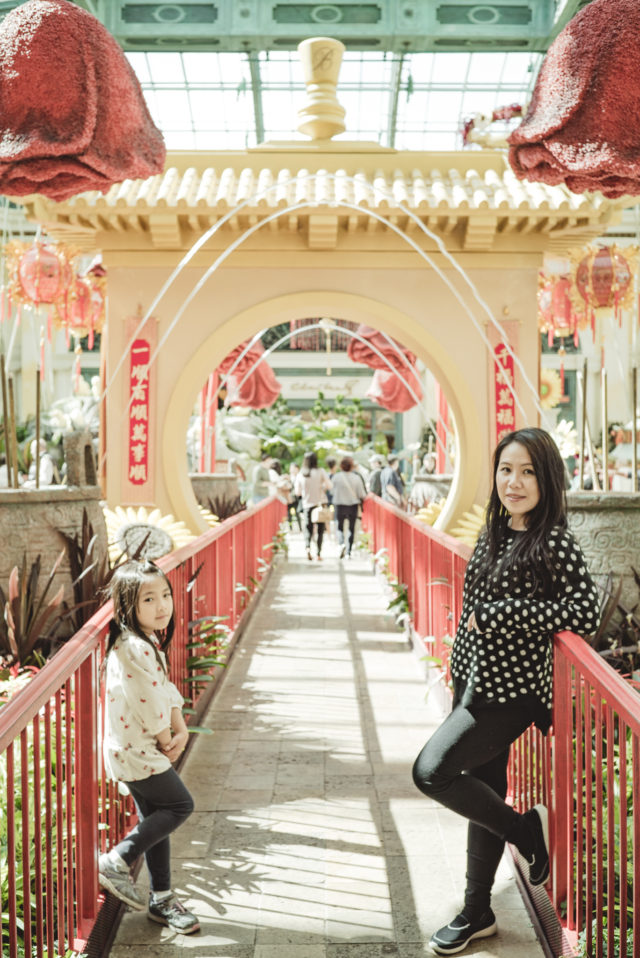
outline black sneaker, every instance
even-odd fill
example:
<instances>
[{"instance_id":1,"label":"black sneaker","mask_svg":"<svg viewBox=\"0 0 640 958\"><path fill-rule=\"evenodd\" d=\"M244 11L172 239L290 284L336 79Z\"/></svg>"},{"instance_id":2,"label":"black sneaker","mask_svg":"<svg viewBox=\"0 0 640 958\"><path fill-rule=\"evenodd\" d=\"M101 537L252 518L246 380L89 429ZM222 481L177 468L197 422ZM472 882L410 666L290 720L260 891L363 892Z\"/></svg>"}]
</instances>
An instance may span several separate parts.
<instances>
[{"instance_id":1,"label":"black sneaker","mask_svg":"<svg viewBox=\"0 0 640 958\"><path fill-rule=\"evenodd\" d=\"M524 814L533 837L533 852L527 859L529 866L529 881L532 886L537 886L545 884L549 877L550 872L549 851L548 812L544 805L540 804L535 806Z\"/></svg>"},{"instance_id":2,"label":"black sneaker","mask_svg":"<svg viewBox=\"0 0 640 958\"><path fill-rule=\"evenodd\" d=\"M177 933L188 934L201 930L197 917L188 911L174 894L159 903L153 903L150 897L147 915L149 919L168 926Z\"/></svg>"},{"instance_id":3,"label":"black sneaker","mask_svg":"<svg viewBox=\"0 0 640 958\"><path fill-rule=\"evenodd\" d=\"M434 933L430 940L429 945L434 953L440 955L452 955L463 951L471 940L479 938L489 937L497 933L497 923L493 912L490 908L476 921L471 921L462 913L456 916L451 922Z\"/></svg>"}]
</instances>

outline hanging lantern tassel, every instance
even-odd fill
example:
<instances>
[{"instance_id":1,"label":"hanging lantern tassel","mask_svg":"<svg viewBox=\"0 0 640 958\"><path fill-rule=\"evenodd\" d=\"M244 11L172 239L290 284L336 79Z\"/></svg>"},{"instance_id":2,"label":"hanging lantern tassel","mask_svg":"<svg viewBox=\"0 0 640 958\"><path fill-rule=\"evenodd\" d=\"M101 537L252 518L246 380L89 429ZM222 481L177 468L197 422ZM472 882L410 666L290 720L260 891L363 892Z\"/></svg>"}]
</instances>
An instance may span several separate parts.
<instances>
[{"instance_id":1,"label":"hanging lantern tassel","mask_svg":"<svg viewBox=\"0 0 640 958\"><path fill-rule=\"evenodd\" d=\"M45 344L44 329L41 325L40 344L40 378L41 382L44 382L45 374Z\"/></svg>"},{"instance_id":2,"label":"hanging lantern tassel","mask_svg":"<svg viewBox=\"0 0 640 958\"><path fill-rule=\"evenodd\" d=\"M76 357L74 367L74 393L79 391L81 375L81 362L80 358L82 353L82 348L79 341L76 341L74 352Z\"/></svg>"},{"instance_id":3,"label":"hanging lantern tassel","mask_svg":"<svg viewBox=\"0 0 640 958\"><path fill-rule=\"evenodd\" d=\"M53 314L52 309L49 309L47 316L47 339L50 345L52 343L52 336Z\"/></svg>"},{"instance_id":4,"label":"hanging lantern tassel","mask_svg":"<svg viewBox=\"0 0 640 958\"><path fill-rule=\"evenodd\" d=\"M565 375L564 358L566 354L566 349L561 345L558 351L558 355L560 358L560 379L561 395L564 396L565 394Z\"/></svg>"}]
</instances>

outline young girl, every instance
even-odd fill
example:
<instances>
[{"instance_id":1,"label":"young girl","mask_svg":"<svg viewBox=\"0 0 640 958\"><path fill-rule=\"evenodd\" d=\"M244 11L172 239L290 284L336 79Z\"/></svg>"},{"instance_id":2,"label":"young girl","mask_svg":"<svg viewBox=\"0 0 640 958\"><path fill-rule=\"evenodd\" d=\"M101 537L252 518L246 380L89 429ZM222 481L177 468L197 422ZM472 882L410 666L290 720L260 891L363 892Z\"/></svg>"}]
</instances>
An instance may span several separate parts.
<instances>
[{"instance_id":1,"label":"young girl","mask_svg":"<svg viewBox=\"0 0 640 958\"><path fill-rule=\"evenodd\" d=\"M493 468L493 486L487 510L486 527L466 569L462 611L450 660L454 689L453 711L426 744L414 764L413 777L419 790L469 820L465 901L461 913L432 936L430 946L437 955L457 954L473 939L493 935L498 928L490 906L492 886L505 841L513 843L528 862L531 885L545 884L549 874L547 810L540 804L520 815L504 801L507 790L507 768L510 746L532 722L545 734L551 722L553 632L569 629L585 635L595 631L599 612L597 591L587 571L580 548L567 528L563 461L552 438L542 429L526 428L507 434L496 447Z\"/></svg>"},{"instance_id":2,"label":"young girl","mask_svg":"<svg viewBox=\"0 0 640 958\"><path fill-rule=\"evenodd\" d=\"M158 637L162 636L164 649L169 644L174 630L172 589L164 573L150 561L131 561L115 569L110 588L114 613L110 628L105 664L106 677L104 759L107 775L124 784L133 797L138 813L138 824L121 842L99 858L99 881L102 886L134 909L143 910L147 906L129 875L130 868L141 854L145 855L151 890L147 913L149 918L184 934L200 930L197 918L187 910L171 891L169 835L193 812L193 799L172 766L183 751L189 737L182 713L183 698L168 678L166 662Z\"/></svg>"}]
</instances>

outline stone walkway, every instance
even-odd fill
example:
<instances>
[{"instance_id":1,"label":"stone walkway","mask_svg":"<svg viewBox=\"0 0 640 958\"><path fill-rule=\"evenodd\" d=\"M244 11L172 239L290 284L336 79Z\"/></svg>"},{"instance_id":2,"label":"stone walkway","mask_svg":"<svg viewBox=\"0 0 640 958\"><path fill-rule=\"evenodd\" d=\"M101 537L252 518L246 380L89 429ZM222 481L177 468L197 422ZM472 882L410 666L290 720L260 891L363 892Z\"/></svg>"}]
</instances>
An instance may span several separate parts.
<instances>
[{"instance_id":1,"label":"stone walkway","mask_svg":"<svg viewBox=\"0 0 640 958\"><path fill-rule=\"evenodd\" d=\"M395 626L367 555L339 562L335 544L328 541L323 562L307 562L298 536L292 536L290 559L277 567L226 672L205 722L215 734L198 736L182 774L194 797L197 810L172 838L174 886L201 920L201 933L183 937L149 921L144 913L126 913L111 952L112 958L189 955L216 958L415 958L430 953L427 943L432 931L452 918L460 906L464 880L466 823L416 792L411 779L412 760L442 717L425 697L426 685L421 666ZM507 862L502 861L493 899L500 933L473 944L463 953L470 958L536 958L543 955Z\"/></svg>"}]
</instances>

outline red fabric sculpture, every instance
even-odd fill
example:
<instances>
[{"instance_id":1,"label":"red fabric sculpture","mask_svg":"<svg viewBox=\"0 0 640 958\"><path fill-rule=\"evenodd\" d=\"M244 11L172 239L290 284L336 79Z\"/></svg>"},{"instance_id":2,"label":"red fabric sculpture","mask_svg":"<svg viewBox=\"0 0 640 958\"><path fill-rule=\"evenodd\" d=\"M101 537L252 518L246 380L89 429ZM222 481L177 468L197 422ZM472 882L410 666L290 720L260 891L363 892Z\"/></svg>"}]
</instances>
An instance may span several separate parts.
<instances>
[{"instance_id":1,"label":"red fabric sculpture","mask_svg":"<svg viewBox=\"0 0 640 958\"><path fill-rule=\"evenodd\" d=\"M264 351L263 344L259 340L243 357L226 380L228 400L230 405L259 409L270 407L280 394L281 386L269 364L265 360L256 365ZM230 369L247 346L247 340L228 354L216 370L221 377L226 377ZM241 382L248 373L250 373L245 382Z\"/></svg>"},{"instance_id":2,"label":"red fabric sculpture","mask_svg":"<svg viewBox=\"0 0 640 958\"><path fill-rule=\"evenodd\" d=\"M542 64L530 106L522 123L509 136L509 160L517 177L553 185L564 183L575 193L598 190L610 198L640 193L640 60L638 42L640 31L640 3L636 0L593 0L570 21L551 46Z\"/></svg>"},{"instance_id":3,"label":"red fabric sculpture","mask_svg":"<svg viewBox=\"0 0 640 958\"><path fill-rule=\"evenodd\" d=\"M395 373L376 370L371 384L365 395L381 407L394 412L404 412L416 406L416 400L407 387ZM416 374L405 367L405 371L400 374L408 380L415 395L422 398L422 389Z\"/></svg>"},{"instance_id":4,"label":"red fabric sculpture","mask_svg":"<svg viewBox=\"0 0 640 958\"><path fill-rule=\"evenodd\" d=\"M379 330L361 324L356 331L358 336L366 340L366 344L355 338L351 338L346 354L352 361L366 365L376 370L372 383L366 395L379 405L391 411L398 412L406 411L416 405L416 400L405 384L406 381L418 400L422 400L422 388L414 369L416 360L415 355L395 341L389 341ZM388 364L398 371L399 376L392 372Z\"/></svg>"},{"instance_id":5,"label":"red fabric sculpture","mask_svg":"<svg viewBox=\"0 0 640 958\"><path fill-rule=\"evenodd\" d=\"M30 0L8 14L0 26L0 192L10 195L40 193L58 202L85 190L107 191L112 184L128 178L144 178L163 171L165 150L162 134L152 123L137 78L116 41L95 17L67 0Z\"/></svg>"}]
</instances>

